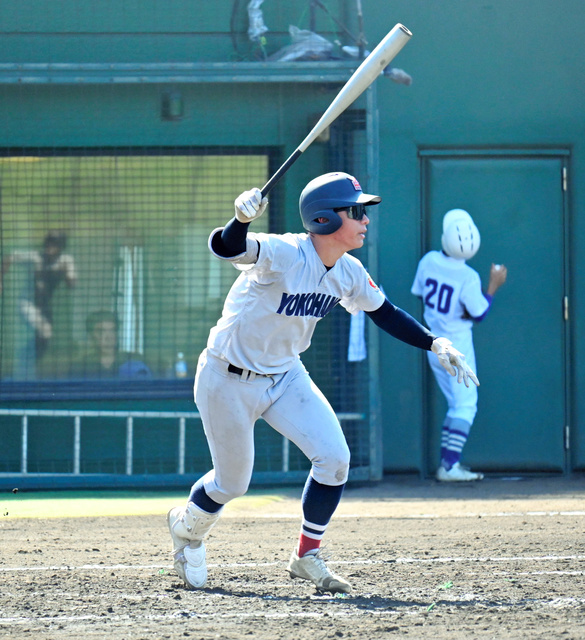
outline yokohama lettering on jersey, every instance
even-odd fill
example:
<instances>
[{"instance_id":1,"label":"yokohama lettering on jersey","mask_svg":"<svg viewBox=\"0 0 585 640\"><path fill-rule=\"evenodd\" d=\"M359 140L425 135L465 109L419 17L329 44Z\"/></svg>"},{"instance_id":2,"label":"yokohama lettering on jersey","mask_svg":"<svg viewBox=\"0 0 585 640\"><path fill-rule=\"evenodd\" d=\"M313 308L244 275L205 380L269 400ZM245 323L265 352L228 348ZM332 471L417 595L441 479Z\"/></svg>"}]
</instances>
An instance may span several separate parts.
<instances>
[{"instance_id":1,"label":"yokohama lettering on jersey","mask_svg":"<svg viewBox=\"0 0 585 640\"><path fill-rule=\"evenodd\" d=\"M311 315L320 318L324 317L334 306L340 302L340 299L329 295L312 293L310 294L291 294L283 293L280 306L277 312L278 314L285 313L288 315L304 316Z\"/></svg>"},{"instance_id":2,"label":"yokohama lettering on jersey","mask_svg":"<svg viewBox=\"0 0 585 640\"><path fill-rule=\"evenodd\" d=\"M232 286L226 298L222 315L216 326L211 330L207 346L212 354L239 367L266 374L281 373L290 369L300 354L308 348L317 322L339 304L351 313L376 310L384 303L385 296L374 283L359 260L345 253L329 271L324 267L308 234L262 234L248 233L249 252L229 259L242 272ZM257 262L250 264L250 257L256 254L259 245ZM215 230L212 235L222 230Z\"/></svg>"}]
</instances>

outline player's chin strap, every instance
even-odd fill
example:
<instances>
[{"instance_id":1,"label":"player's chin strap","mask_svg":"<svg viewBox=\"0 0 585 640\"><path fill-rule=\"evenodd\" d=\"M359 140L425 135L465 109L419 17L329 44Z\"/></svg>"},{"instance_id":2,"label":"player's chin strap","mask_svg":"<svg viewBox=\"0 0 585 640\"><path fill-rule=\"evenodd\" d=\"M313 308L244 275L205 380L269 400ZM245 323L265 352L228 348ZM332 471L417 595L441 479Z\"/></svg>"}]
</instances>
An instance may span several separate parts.
<instances>
[{"instance_id":1,"label":"player's chin strap","mask_svg":"<svg viewBox=\"0 0 585 640\"><path fill-rule=\"evenodd\" d=\"M468 388L470 379L477 387L480 384L478 378L466 362L464 355L452 346L452 342L448 339L443 337L438 337L432 342L431 349L437 356L441 365L445 368L450 375L457 376L458 383L463 382Z\"/></svg>"}]
</instances>

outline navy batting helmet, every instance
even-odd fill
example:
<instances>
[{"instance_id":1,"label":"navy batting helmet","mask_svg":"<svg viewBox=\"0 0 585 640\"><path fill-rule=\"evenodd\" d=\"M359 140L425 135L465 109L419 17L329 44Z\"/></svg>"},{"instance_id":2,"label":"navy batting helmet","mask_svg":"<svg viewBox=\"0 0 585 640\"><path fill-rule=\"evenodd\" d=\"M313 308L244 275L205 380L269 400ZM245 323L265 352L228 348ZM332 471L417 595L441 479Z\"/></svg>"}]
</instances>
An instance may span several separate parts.
<instances>
[{"instance_id":1,"label":"navy batting helmet","mask_svg":"<svg viewBox=\"0 0 585 640\"><path fill-rule=\"evenodd\" d=\"M299 205L303 226L307 231L321 235L331 234L341 227L343 221L336 210L359 204L367 205L374 205L381 202L381 197L363 193L360 185L356 178L346 173L340 172L334 172L319 176L307 184L300 196Z\"/></svg>"}]
</instances>

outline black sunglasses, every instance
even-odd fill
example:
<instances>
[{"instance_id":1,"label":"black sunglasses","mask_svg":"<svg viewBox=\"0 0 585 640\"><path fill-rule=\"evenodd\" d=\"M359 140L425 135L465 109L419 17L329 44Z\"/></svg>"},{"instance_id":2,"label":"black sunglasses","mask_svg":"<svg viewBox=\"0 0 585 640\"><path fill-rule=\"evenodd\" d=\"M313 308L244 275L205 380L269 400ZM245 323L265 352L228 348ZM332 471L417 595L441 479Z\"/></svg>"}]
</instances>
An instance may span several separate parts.
<instances>
[{"instance_id":1,"label":"black sunglasses","mask_svg":"<svg viewBox=\"0 0 585 640\"><path fill-rule=\"evenodd\" d=\"M364 215L366 215L366 205L362 204L357 204L355 205L337 208L334 209L335 212L346 211L348 218L359 221L363 219Z\"/></svg>"}]
</instances>

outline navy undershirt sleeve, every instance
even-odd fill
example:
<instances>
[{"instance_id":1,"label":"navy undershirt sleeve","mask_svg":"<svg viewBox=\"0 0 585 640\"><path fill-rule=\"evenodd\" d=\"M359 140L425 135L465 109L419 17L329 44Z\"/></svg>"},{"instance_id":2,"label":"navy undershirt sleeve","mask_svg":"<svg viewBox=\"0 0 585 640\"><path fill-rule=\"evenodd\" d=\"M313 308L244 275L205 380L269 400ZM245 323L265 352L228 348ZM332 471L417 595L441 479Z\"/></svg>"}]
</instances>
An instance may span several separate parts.
<instances>
[{"instance_id":1,"label":"navy undershirt sleeve","mask_svg":"<svg viewBox=\"0 0 585 640\"><path fill-rule=\"evenodd\" d=\"M406 312L386 300L380 308L372 312L366 312L376 325L394 337L410 345L426 350L430 350L432 343L436 336Z\"/></svg>"},{"instance_id":2,"label":"navy undershirt sleeve","mask_svg":"<svg viewBox=\"0 0 585 640\"><path fill-rule=\"evenodd\" d=\"M214 238L213 248L216 253L227 258L239 255L246 251L246 239L248 228L250 223L243 223L239 221L234 217L227 223L220 234Z\"/></svg>"}]
</instances>

